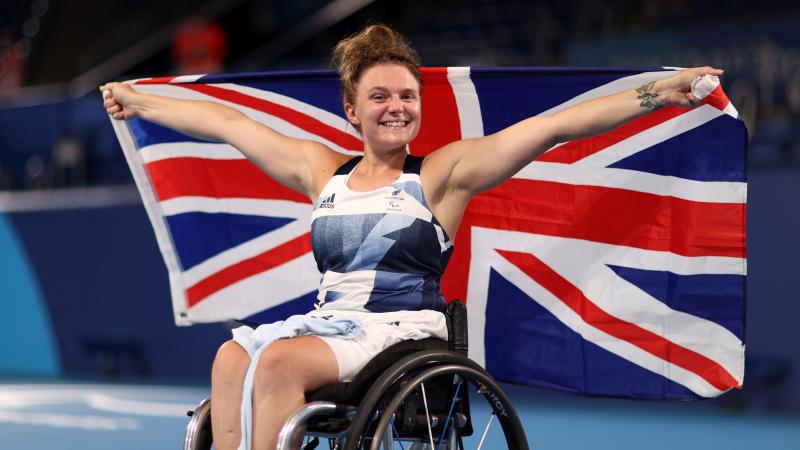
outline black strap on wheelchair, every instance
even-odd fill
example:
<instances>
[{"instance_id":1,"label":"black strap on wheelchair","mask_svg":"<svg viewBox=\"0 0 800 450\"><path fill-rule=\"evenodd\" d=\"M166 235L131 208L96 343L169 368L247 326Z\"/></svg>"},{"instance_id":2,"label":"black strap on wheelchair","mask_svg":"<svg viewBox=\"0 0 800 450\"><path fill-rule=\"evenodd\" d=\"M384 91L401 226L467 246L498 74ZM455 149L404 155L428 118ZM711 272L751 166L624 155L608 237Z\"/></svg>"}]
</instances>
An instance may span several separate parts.
<instances>
[{"instance_id":1,"label":"black strap on wheelchair","mask_svg":"<svg viewBox=\"0 0 800 450\"><path fill-rule=\"evenodd\" d=\"M468 352L468 321L466 305L460 299L455 299L448 303L445 309L446 320L448 329L448 341L450 350L466 356Z\"/></svg>"}]
</instances>

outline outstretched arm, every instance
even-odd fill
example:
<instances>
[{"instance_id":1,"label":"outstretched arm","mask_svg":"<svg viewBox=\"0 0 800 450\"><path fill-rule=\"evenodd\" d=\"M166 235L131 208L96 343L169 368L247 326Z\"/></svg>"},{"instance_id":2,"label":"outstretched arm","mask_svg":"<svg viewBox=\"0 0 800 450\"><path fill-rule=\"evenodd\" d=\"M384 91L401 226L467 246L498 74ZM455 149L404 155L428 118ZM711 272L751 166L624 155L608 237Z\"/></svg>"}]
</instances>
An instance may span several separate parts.
<instances>
[{"instance_id":1,"label":"outstretched arm","mask_svg":"<svg viewBox=\"0 0 800 450\"><path fill-rule=\"evenodd\" d=\"M333 151L320 143L288 137L248 117L240 111L218 103L206 101L186 100L141 93L122 83L109 83L99 87L104 96L104 106L112 118L119 120L141 118L203 140L229 143L238 149L261 169L279 182L314 199L317 187L330 167L337 167L346 156Z\"/></svg>"},{"instance_id":2,"label":"outstretched arm","mask_svg":"<svg viewBox=\"0 0 800 450\"><path fill-rule=\"evenodd\" d=\"M697 104L698 100L691 93L691 83L696 77L708 74L718 76L722 74L722 70L706 67L685 70L665 79L648 83L636 89L584 102L550 115L537 116L524 120L490 136L457 142L443 148L440 155L436 155L437 167L450 168L450 176L446 183L448 192L456 191L471 196L488 189L511 177L539 155L556 144L602 133L640 116L666 105L678 105L689 107Z\"/></svg>"}]
</instances>

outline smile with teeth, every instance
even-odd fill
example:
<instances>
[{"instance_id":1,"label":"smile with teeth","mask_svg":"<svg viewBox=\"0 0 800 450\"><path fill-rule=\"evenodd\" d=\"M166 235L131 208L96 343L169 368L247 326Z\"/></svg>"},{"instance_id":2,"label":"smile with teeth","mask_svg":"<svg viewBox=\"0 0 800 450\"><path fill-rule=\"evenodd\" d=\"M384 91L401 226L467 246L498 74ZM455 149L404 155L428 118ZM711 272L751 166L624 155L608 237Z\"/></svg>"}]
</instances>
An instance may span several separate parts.
<instances>
[{"instance_id":1,"label":"smile with teeth","mask_svg":"<svg viewBox=\"0 0 800 450\"><path fill-rule=\"evenodd\" d=\"M409 123L406 121L386 121L381 123L382 126L393 127L404 127Z\"/></svg>"}]
</instances>

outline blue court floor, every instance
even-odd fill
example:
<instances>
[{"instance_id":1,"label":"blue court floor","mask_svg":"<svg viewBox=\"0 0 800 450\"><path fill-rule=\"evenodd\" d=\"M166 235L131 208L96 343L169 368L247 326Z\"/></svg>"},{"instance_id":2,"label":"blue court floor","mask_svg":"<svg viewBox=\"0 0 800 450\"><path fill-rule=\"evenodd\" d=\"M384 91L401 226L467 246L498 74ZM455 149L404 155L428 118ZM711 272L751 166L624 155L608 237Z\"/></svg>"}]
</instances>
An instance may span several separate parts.
<instances>
[{"instance_id":1,"label":"blue court floor","mask_svg":"<svg viewBox=\"0 0 800 450\"><path fill-rule=\"evenodd\" d=\"M509 391L523 420L531 447L536 450L591 449L659 449L800 450L800 415L780 415L751 411L727 411L700 403L666 404L597 399L540 393L529 389L509 387ZM0 450L57 450L61 449L102 450L181 449L187 417L186 412L209 393L204 387L71 383L34 383L0 382Z\"/></svg>"}]
</instances>

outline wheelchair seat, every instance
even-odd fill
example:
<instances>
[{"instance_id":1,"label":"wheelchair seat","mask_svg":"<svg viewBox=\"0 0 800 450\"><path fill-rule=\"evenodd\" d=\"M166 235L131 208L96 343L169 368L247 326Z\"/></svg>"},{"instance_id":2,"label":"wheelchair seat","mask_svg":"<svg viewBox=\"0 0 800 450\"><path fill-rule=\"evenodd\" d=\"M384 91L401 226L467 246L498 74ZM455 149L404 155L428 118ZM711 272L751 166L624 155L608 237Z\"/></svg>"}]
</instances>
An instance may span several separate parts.
<instances>
[{"instance_id":1,"label":"wheelchair seat","mask_svg":"<svg viewBox=\"0 0 800 450\"><path fill-rule=\"evenodd\" d=\"M347 450L408 448L413 449L449 449L482 448L493 420L497 418L501 428L487 448L527 450L528 446L522 425L510 401L490 375L478 364L467 358L467 326L466 307L461 301L455 300L448 303L445 312L448 330L448 340L433 338L400 342L384 350L367 363L351 382L335 383L306 394L307 403L299 408L288 418L279 435L277 449L288 450L302 429L308 439L302 449L309 450L318 446L321 439L327 439L330 449ZM184 450L206 450L211 448L210 402L206 399L190 415L184 446ZM479 410L489 416L478 443L465 438L479 439L474 434L471 400L484 398L485 402ZM476 388L471 399L470 387Z\"/></svg>"}]
</instances>

